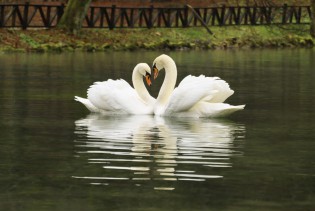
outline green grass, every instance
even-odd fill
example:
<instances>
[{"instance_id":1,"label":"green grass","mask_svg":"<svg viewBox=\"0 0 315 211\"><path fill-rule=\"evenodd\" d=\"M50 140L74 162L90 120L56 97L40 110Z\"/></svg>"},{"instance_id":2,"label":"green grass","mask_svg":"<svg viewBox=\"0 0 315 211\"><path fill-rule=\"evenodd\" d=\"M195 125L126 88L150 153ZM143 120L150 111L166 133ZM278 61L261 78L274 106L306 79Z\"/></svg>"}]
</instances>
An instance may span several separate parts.
<instances>
[{"instance_id":1,"label":"green grass","mask_svg":"<svg viewBox=\"0 0 315 211\"><path fill-rule=\"evenodd\" d=\"M69 35L59 30L29 30L25 31L19 30L0 30L0 51L10 50L35 51L43 52L58 51L58 52L79 50L84 51L132 50L138 50L142 49L146 50L167 49L173 50L194 49L218 49L241 48L273 48L296 47L314 47L314 40L309 34L309 25L287 25L285 26L239 26L217 27L209 27L214 35L209 34L206 29L201 27L191 28L165 28L143 29L117 29L113 30L103 29L83 29L79 36Z\"/></svg>"}]
</instances>

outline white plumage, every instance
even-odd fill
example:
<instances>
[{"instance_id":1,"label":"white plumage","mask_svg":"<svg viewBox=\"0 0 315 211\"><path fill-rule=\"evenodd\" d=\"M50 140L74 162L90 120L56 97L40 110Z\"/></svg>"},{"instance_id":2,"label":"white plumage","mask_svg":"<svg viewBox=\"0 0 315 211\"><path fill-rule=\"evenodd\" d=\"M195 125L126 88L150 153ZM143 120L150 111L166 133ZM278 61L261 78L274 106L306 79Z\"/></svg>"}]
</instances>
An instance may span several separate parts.
<instances>
[{"instance_id":1,"label":"white plumage","mask_svg":"<svg viewBox=\"0 0 315 211\"><path fill-rule=\"evenodd\" d=\"M235 92L230 88L228 83L217 77L205 77L203 74L198 77L189 75L184 78L180 83L177 88L174 89L176 81L177 69L174 61L168 56L163 54L155 59L153 63L154 69L155 72L165 68L165 78L158 96L157 99L154 110L155 115L164 116L191 117L221 117L226 116L238 110L243 109L245 105L235 106L224 103L223 102Z\"/></svg>"},{"instance_id":2,"label":"white plumage","mask_svg":"<svg viewBox=\"0 0 315 211\"><path fill-rule=\"evenodd\" d=\"M134 69L132 79L134 88L129 85L125 80L121 79L116 80L108 79L107 81L97 82L90 86L87 92L87 99L75 96L75 100L81 102L86 108L92 112L100 113L108 115L125 114L131 114L135 115L146 114L153 114L157 116L195 117L224 117L236 111L244 109L245 105L234 106L223 102L234 93L227 82L217 77L208 77L201 75L197 77L190 75L186 76L179 84L177 88L175 87L177 76L177 68L175 63L172 58L164 54L154 60L153 64L154 76L156 77L161 69L165 69L165 78L158 95L157 99L153 98L147 90L143 82L143 75L150 81L151 69L147 64L143 63L138 64Z\"/></svg>"},{"instance_id":3,"label":"white plumage","mask_svg":"<svg viewBox=\"0 0 315 211\"><path fill-rule=\"evenodd\" d=\"M149 66L144 63L140 63L134 68L132 81L135 88L131 87L125 80L121 79L115 80L109 79L106 81L100 82L96 82L90 86L87 92L87 99L75 96L75 100L81 102L89 111L108 115L133 114L153 114L153 107L155 100L148 92L144 85L142 76L146 76L146 74L151 74L151 70Z\"/></svg>"}]
</instances>

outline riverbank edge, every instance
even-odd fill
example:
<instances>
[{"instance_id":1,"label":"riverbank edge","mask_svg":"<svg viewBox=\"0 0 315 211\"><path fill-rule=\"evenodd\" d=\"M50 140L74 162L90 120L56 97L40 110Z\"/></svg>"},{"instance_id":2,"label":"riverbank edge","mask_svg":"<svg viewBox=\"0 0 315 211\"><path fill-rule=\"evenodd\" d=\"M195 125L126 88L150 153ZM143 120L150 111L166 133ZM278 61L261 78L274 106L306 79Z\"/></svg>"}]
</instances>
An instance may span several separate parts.
<instances>
[{"instance_id":1,"label":"riverbank edge","mask_svg":"<svg viewBox=\"0 0 315 211\"><path fill-rule=\"evenodd\" d=\"M315 39L309 35L309 25L286 25L284 26L242 26L212 27L213 35L209 34L204 28L164 28L142 29L117 29L113 30L103 29L82 29L81 34L77 36L70 35L60 30L54 29L40 30L0 29L0 52L68 52L81 51L85 52L108 51L158 50L204 50L227 49L245 49L268 48L313 48L315 44Z\"/></svg>"}]
</instances>

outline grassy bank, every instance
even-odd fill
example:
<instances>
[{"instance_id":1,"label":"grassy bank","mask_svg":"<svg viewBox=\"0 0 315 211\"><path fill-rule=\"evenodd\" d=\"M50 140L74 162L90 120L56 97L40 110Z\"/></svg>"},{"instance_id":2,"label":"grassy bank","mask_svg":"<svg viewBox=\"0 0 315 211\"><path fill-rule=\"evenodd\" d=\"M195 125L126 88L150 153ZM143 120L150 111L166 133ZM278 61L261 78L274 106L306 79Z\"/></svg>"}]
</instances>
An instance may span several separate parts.
<instances>
[{"instance_id":1,"label":"grassy bank","mask_svg":"<svg viewBox=\"0 0 315 211\"><path fill-rule=\"evenodd\" d=\"M169 29L165 28L161 29L117 29L111 31L107 29L83 29L80 36L76 36L68 35L61 31L53 29L49 30L28 30L0 29L0 51L43 52L88 51L132 50L138 50L142 49L147 50L161 49L170 50L201 49L219 49L242 48L272 48L313 47L315 43L315 39L312 39L309 34L309 25L300 25L298 26L252 26L210 27L216 36L211 35L203 28Z\"/></svg>"}]
</instances>

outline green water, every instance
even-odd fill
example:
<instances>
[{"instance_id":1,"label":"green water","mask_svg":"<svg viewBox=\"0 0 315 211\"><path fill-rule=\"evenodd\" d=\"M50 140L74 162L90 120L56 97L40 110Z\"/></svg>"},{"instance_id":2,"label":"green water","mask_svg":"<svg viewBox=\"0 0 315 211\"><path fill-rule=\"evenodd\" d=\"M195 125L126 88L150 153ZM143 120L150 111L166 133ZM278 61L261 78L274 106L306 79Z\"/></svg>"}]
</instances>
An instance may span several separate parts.
<instances>
[{"instance_id":1,"label":"green water","mask_svg":"<svg viewBox=\"0 0 315 211\"><path fill-rule=\"evenodd\" d=\"M179 70L178 82L189 74L197 75L218 76L227 81L235 92L226 102L235 105L246 104L246 108L225 119L198 119L155 118L151 116L136 116L104 117L90 114L83 106L73 100L74 95L85 97L87 88L95 81L122 78L130 82L132 69L139 62L151 63L161 52L134 52L55 54L0 54L0 124L1 128L0 149L0 210L315 210L315 106L315 72L315 50L303 50L219 51L169 52L176 62ZM164 78L162 73L149 90L155 97Z\"/></svg>"}]
</instances>

